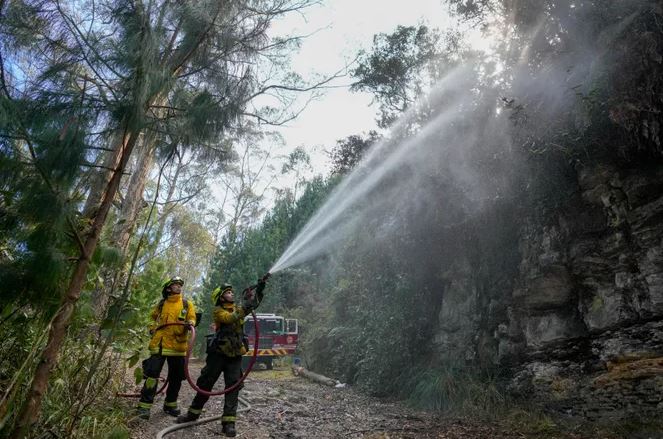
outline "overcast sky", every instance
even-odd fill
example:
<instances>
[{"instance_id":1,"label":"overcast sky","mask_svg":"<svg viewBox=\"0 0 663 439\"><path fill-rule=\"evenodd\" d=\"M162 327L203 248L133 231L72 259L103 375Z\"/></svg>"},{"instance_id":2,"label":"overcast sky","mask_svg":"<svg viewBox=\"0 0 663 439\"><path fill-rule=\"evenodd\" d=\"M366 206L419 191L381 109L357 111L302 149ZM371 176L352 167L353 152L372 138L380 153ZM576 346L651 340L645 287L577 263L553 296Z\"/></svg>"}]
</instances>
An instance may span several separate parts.
<instances>
[{"instance_id":1,"label":"overcast sky","mask_svg":"<svg viewBox=\"0 0 663 439\"><path fill-rule=\"evenodd\" d=\"M300 13L292 13L273 23L270 36L310 35L302 41L301 50L292 56L292 68L303 77L328 76L340 70L355 58L359 50L371 48L374 35L380 33L392 33L398 25L411 26L421 23L444 30L453 23L447 12L447 7L442 0L323 0L321 4L307 9ZM276 150L265 144L271 151L276 178L265 175L255 192L262 193L265 187L279 188L294 187L294 175L278 175L285 155L302 145L311 157L312 171L303 177L310 178L316 175L328 176L330 168L328 153L337 141L353 134L363 134L377 127L375 120L378 107L371 105L371 95L366 93L351 93L346 86L326 90L323 96L309 104L298 118L277 129L284 138L285 146ZM479 48L485 43L477 32L466 35L472 47ZM349 85L353 79L348 76L334 82L334 86ZM275 193L267 189L265 204L269 209ZM219 201L223 198L223 187L215 187L212 192Z\"/></svg>"},{"instance_id":2,"label":"overcast sky","mask_svg":"<svg viewBox=\"0 0 663 439\"><path fill-rule=\"evenodd\" d=\"M305 10L303 14L291 14L275 23L273 27L274 35L299 34L305 35L316 32L304 40L300 52L293 57L293 68L305 77L309 77L313 74L329 74L337 71L353 59L361 48L370 49L374 35L378 33L390 33L399 25L415 25L421 22L443 29L450 22L445 5L439 0L327 0L322 4ZM326 173L329 163L324 151L334 145L336 140L355 134L360 134L375 128L376 106L370 106L371 96L365 93L350 93L346 87L327 90L323 97L311 103L298 118L279 130L285 138L288 151L302 145L311 154L316 173ZM350 84L351 77L336 80L337 85Z\"/></svg>"}]
</instances>

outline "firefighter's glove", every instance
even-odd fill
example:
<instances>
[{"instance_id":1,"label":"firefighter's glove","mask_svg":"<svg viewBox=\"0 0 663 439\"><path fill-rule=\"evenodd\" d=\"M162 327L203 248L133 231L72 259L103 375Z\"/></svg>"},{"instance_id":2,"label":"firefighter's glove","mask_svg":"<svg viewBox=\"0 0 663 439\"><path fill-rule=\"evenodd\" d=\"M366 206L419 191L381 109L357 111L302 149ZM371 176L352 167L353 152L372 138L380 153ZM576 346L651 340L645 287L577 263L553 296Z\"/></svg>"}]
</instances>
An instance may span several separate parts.
<instances>
[{"instance_id":1,"label":"firefighter's glove","mask_svg":"<svg viewBox=\"0 0 663 439\"><path fill-rule=\"evenodd\" d=\"M266 277L265 277L258 279L258 281L256 287L256 294L258 302L261 302L264 295L264 293L263 292L266 286Z\"/></svg>"},{"instance_id":2,"label":"firefighter's glove","mask_svg":"<svg viewBox=\"0 0 663 439\"><path fill-rule=\"evenodd\" d=\"M244 290L243 295L243 307L244 309L246 314L249 314L254 309L255 305L254 303L255 299L255 293L252 288L248 288Z\"/></svg>"}]
</instances>

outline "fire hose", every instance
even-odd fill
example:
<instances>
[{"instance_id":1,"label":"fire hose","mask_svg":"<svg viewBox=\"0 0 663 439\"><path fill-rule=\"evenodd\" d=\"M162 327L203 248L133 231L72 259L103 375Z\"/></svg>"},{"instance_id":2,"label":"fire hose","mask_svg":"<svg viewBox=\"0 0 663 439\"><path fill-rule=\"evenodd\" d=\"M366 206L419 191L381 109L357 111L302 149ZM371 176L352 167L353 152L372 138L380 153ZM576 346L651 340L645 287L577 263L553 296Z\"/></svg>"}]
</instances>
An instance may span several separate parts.
<instances>
[{"instance_id":1,"label":"fire hose","mask_svg":"<svg viewBox=\"0 0 663 439\"><path fill-rule=\"evenodd\" d=\"M159 330L168 326L172 326L176 325L185 326L191 333L191 339L189 343L185 357L184 371L186 379L190 386L197 392L207 396L220 396L238 389L251 371L257 359L259 335L259 327L258 320L253 309L251 313L254 323L254 331L255 335L253 352L246 371L242 375L238 381L232 385L218 392L213 392L202 389L198 387L191 377L189 370L189 360L195 343L196 335L195 326L188 323L180 322L176 322L166 323L157 327L155 331ZM224 415L212 416L214 417L205 418L190 422L178 424L168 427L158 432L157 439L161 439L166 435L174 431L205 423L211 422L221 418ZM250 410L251 407L247 400L240 397L238 402L244 406L237 410L238 413ZM117 393L117 396L126 397L137 397L141 394L133 393ZM164 385L157 391L157 395L162 393L168 385L168 380L165 380ZM261 279L264 281L271 275L268 273Z\"/></svg>"},{"instance_id":2,"label":"fire hose","mask_svg":"<svg viewBox=\"0 0 663 439\"><path fill-rule=\"evenodd\" d=\"M191 339L189 343L185 357L185 363L184 368L186 380L189 384L196 392L209 396L219 396L235 390L242 384L252 369L257 358L259 334L259 327L258 320L254 311L250 311L254 322L255 338L254 347L251 359L246 370L235 384L218 392L213 392L207 391L198 387L191 377L189 370L189 361L196 338L196 331L193 325L182 322L173 322L160 325L155 331L170 326L186 326L191 332ZM120 397L139 397L140 393L117 393L116 395ZM157 391L157 395L162 393L168 385L167 379L163 386Z\"/></svg>"},{"instance_id":3,"label":"fire hose","mask_svg":"<svg viewBox=\"0 0 663 439\"><path fill-rule=\"evenodd\" d=\"M221 419L224 416L221 414L185 423L177 424L172 425L161 430L156 434L156 439L163 439L166 435L178 430L187 428L211 422ZM251 406L247 400L241 397L238 398L240 406L237 410L237 413L245 412L250 410Z\"/></svg>"},{"instance_id":4,"label":"fire hose","mask_svg":"<svg viewBox=\"0 0 663 439\"><path fill-rule=\"evenodd\" d=\"M172 325L183 325L188 327L191 332L191 340L185 358L185 367L184 367L186 379L189 384L194 390L207 396L219 396L233 391L239 387L247 377L255 363L258 351L259 329L258 320L253 310L251 313L254 322L255 338L253 353L247 369L236 383L218 392L212 392L201 389L195 384L190 375L188 364L195 342L196 332L194 326L178 322L176 323L168 323L161 326L157 329ZM187 428L221 419L223 415L218 415L190 422L172 425L162 430L157 433L156 439L161 439L169 433L182 429ZM237 413L248 411L251 407L249 403L244 398L239 398L239 403L244 406L238 408Z\"/></svg>"},{"instance_id":5,"label":"fire hose","mask_svg":"<svg viewBox=\"0 0 663 439\"><path fill-rule=\"evenodd\" d=\"M244 381L252 369L257 358L259 334L259 326L257 318L254 311L250 311L254 321L255 335L255 339L253 353L249 362L247 369L236 383L229 387L223 389L222 391L216 392L207 391L198 387L191 377L188 368L189 361L195 341L196 335L195 326L178 322L176 323L167 323L161 326L162 327L173 325L184 325L188 327L191 332L191 340L189 344L185 358L185 373L186 379L190 386L197 392L207 396L219 396L236 390Z\"/></svg>"},{"instance_id":6,"label":"fire hose","mask_svg":"<svg viewBox=\"0 0 663 439\"><path fill-rule=\"evenodd\" d=\"M190 375L188 365L193 346L195 342L196 332L194 326L181 323L166 323L159 328L171 325L183 325L188 326L191 331L191 340L185 358L185 373L186 379L189 384L194 390L207 396L219 396L233 391L239 387L251 371L257 358L259 334L259 327L258 320L253 310L251 313L254 321L255 335L255 339L253 353L247 369L237 382L221 391L217 392L212 392L201 389L194 383ZM177 424L168 427L162 430L157 433L156 439L161 439L169 433L182 429L214 421L222 418L222 414L185 423ZM239 397L239 403L244 406L237 409L237 413L248 411L251 407L247 400Z\"/></svg>"}]
</instances>

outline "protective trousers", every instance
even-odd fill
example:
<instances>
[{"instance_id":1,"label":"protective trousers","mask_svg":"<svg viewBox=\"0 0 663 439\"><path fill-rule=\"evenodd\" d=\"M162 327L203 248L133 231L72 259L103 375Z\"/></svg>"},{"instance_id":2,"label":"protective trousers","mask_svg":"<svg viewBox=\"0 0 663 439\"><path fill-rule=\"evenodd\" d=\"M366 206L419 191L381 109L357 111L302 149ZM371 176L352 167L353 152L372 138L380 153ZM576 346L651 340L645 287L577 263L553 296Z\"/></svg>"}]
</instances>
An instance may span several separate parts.
<instances>
[{"instance_id":1,"label":"protective trousers","mask_svg":"<svg viewBox=\"0 0 663 439\"><path fill-rule=\"evenodd\" d=\"M217 352L211 352L207 355L205 367L202 369L201 374L196 383L198 387L209 392L223 372L226 389L238 381L242 375L241 366L242 356L229 357ZM224 401L224 408L222 418L222 424L233 423L236 421L236 416L238 405L239 388L231 392L225 394ZM199 415L202 411L203 406L210 397L201 393L197 393L189 408L189 412Z\"/></svg>"},{"instance_id":2,"label":"protective trousers","mask_svg":"<svg viewBox=\"0 0 663 439\"><path fill-rule=\"evenodd\" d=\"M147 377L142 389L138 407L148 409L152 406L157 389L158 381L161 371L165 362L168 361L168 386L166 392L166 398L164 403L164 407L177 408L177 400L182 381L185 379L185 362L183 356L166 356L157 354L153 354L147 359L143 361L143 374Z\"/></svg>"}]
</instances>

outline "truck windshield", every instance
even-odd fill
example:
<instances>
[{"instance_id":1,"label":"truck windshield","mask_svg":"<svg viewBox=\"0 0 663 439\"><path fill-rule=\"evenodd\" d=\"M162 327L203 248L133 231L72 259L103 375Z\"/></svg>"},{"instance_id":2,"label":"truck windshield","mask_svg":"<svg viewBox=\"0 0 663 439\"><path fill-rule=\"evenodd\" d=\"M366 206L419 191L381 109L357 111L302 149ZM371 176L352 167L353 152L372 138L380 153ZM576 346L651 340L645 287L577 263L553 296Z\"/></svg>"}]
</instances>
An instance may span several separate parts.
<instances>
[{"instance_id":1,"label":"truck windshield","mask_svg":"<svg viewBox=\"0 0 663 439\"><path fill-rule=\"evenodd\" d=\"M261 335L270 335L281 334L284 332L283 325L283 320L279 319L265 319L259 318L260 331ZM244 331L247 335L254 334L254 324L252 319L246 319L244 326Z\"/></svg>"}]
</instances>

